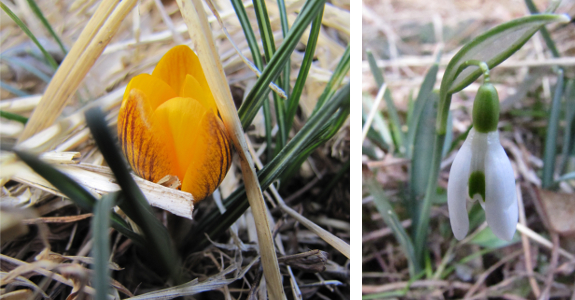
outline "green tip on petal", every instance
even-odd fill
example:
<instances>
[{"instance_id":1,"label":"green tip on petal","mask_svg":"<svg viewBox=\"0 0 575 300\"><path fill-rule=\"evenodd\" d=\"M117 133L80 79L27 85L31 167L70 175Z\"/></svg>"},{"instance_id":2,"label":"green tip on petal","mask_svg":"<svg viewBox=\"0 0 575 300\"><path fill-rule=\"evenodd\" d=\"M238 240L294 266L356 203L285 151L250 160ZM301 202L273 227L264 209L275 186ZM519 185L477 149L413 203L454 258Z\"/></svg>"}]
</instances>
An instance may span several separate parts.
<instances>
[{"instance_id":1,"label":"green tip on petal","mask_svg":"<svg viewBox=\"0 0 575 300\"><path fill-rule=\"evenodd\" d=\"M475 171L470 174L468 184L468 189L470 198L474 198L474 195L478 194L482 197L482 201L485 202L485 190L486 184L485 175L483 172L479 171Z\"/></svg>"},{"instance_id":2,"label":"green tip on petal","mask_svg":"<svg viewBox=\"0 0 575 300\"><path fill-rule=\"evenodd\" d=\"M479 89L475 98L472 115L473 117L473 126L477 132L486 133L497 130L497 126L499 119L499 99L497 91L491 83L484 83Z\"/></svg>"}]
</instances>

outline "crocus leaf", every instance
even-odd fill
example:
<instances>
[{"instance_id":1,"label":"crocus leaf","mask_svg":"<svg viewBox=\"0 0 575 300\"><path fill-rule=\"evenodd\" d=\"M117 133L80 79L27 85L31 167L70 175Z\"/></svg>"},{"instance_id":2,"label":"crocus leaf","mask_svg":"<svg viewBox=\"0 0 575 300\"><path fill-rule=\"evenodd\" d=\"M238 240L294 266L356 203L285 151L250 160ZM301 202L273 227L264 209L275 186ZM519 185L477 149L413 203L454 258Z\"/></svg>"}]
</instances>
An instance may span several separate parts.
<instances>
[{"instance_id":1,"label":"crocus leaf","mask_svg":"<svg viewBox=\"0 0 575 300\"><path fill-rule=\"evenodd\" d=\"M106 300L108 292L110 275L108 264L110 253L110 244L108 234L108 230L110 223L110 213L113 206L114 206L119 193L115 192L104 196L96 203L94 211L94 216L92 220L92 228L94 244L92 251L92 256L94 259L94 263L92 267L94 271L93 286L97 290L95 299L100 300Z\"/></svg>"}]
</instances>

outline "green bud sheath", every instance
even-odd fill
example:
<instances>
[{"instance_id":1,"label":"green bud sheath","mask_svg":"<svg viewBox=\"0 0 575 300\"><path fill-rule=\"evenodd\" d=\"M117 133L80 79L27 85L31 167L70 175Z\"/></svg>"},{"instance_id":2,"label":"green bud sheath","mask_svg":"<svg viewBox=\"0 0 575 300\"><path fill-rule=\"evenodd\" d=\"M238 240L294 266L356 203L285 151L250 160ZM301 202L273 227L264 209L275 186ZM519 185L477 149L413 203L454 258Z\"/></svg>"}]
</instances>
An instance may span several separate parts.
<instances>
[{"instance_id":1,"label":"green bud sheath","mask_svg":"<svg viewBox=\"0 0 575 300\"><path fill-rule=\"evenodd\" d=\"M499 118L499 99L497 91L491 83L487 82L480 86L474 101L472 114L474 127L477 132L486 133L497 130L497 126Z\"/></svg>"}]
</instances>

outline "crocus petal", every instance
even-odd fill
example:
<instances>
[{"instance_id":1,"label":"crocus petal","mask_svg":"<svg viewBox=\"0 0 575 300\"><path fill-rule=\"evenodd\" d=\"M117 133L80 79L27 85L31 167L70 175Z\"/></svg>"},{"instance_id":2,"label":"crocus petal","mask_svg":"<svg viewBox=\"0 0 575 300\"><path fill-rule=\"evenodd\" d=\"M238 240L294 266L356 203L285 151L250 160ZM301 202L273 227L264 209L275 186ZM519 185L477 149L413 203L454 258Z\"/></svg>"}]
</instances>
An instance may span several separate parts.
<instances>
[{"instance_id":1,"label":"crocus petal","mask_svg":"<svg viewBox=\"0 0 575 300\"><path fill-rule=\"evenodd\" d=\"M184 84L180 93L181 97L187 97L195 99L207 108L210 108L213 112L213 113L217 115L218 111L215 101L212 94L208 91L206 91L194 77L190 75L186 75L186 78Z\"/></svg>"},{"instance_id":2,"label":"crocus petal","mask_svg":"<svg viewBox=\"0 0 575 300\"><path fill-rule=\"evenodd\" d=\"M153 117L153 121L159 128L169 139L174 146L175 152L170 154L177 162L177 168L175 174L182 181L189 164L195 157L198 149L195 144L200 130L200 124L202 119L208 110L197 101L193 99L189 98L176 97L167 101L158 107L154 113Z\"/></svg>"},{"instance_id":3,"label":"crocus petal","mask_svg":"<svg viewBox=\"0 0 575 300\"><path fill-rule=\"evenodd\" d=\"M148 74L141 74L131 79L125 91L124 98L126 98L132 89L137 89L146 96L144 98L150 105L152 112L160 105L166 101L177 96L176 92L171 88L168 84L161 80Z\"/></svg>"},{"instance_id":4,"label":"crocus petal","mask_svg":"<svg viewBox=\"0 0 575 300\"><path fill-rule=\"evenodd\" d=\"M451 168L448 181L448 189L447 193L448 199L448 207L451 227L455 237L459 240L463 239L467 234L469 227L468 213L466 207L468 189L467 188L467 182L469 177L471 164L470 164L472 153L471 148L474 132L470 132L466 140L456 156Z\"/></svg>"},{"instance_id":5,"label":"crocus petal","mask_svg":"<svg viewBox=\"0 0 575 300\"><path fill-rule=\"evenodd\" d=\"M118 135L121 147L129 163L135 172L141 177L151 181L156 182L167 175L174 175L173 171L174 164L167 154L171 152L169 143L165 140L163 135L155 129L151 122L152 109L144 94L139 89L132 89L129 94L125 97L119 112L118 121Z\"/></svg>"},{"instance_id":6,"label":"crocus petal","mask_svg":"<svg viewBox=\"0 0 575 300\"><path fill-rule=\"evenodd\" d=\"M185 83L186 75L190 75L194 77L202 87L206 91L211 95L211 90L210 90L197 55L186 45L181 45L174 47L165 54L158 63L151 75L158 78L170 85L177 94L181 96L182 85Z\"/></svg>"},{"instance_id":7,"label":"crocus petal","mask_svg":"<svg viewBox=\"0 0 575 300\"><path fill-rule=\"evenodd\" d=\"M488 133L488 147L485 162L486 190L486 201L485 205L486 219L489 226L496 236L504 240L510 241L515 233L518 220L518 209L515 191L515 180L513 170L509 159L499 141L499 135L497 131Z\"/></svg>"},{"instance_id":8,"label":"crocus petal","mask_svg":"<svg viewBox=\"0 0 575 300\"><path fill-rule=\"evenodd\" d=\"M231 165L231 147L223 124L219 118L210 111L205 114L199 127L199 133L194 143L195 151L194 158L189 165L182 184L182 190L190 192L194 197L194 202L200 201L212 193L222 181L227 173Z\"/></svg>"}]
</instances>

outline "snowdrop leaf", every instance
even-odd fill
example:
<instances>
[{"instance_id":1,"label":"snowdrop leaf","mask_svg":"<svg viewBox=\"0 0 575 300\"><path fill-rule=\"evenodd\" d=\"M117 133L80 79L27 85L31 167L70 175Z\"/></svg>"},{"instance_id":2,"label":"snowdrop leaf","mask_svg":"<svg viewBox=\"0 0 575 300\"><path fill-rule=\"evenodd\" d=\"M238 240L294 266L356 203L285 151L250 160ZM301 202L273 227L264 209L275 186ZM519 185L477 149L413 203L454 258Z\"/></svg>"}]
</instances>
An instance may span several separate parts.
<instances>
[{"instance_id":1,"label":"snowdrop leaf","mask_svg":"<svg viewBox=\"0 0 575 300\"><path fill-rule=\"evenodd\" d=\"M516 19L498 26L477 37L472 41L459 50L459 52L452 58L445 71L440 90L440 102L442 106L439 113L444 115L441 119L446 118L450 102L445 100L453 93L460 91L479 77L482 73L479 67L473 65L466 67L465 61L474 60L485 62L490 69L498 65L517 51L541 28L547 24L555 22L569 22L570 18L566 15L548 14L539 14Z\"/></svg>"},{"instance_id":2,"label":"snowdrop leaf","mask_svg":"<svg viewBox=\"0 0 575 300\"><path fill-rule=\"evenodd\" d=\"M510 241L506 241L499 238L494 234L490 227L486 227L471 239L469 243L481 246L487 248L491 249L495 249L505 247L515 243L519 242L520 238L517 232Z\"/></svg>"}]
</instances>

